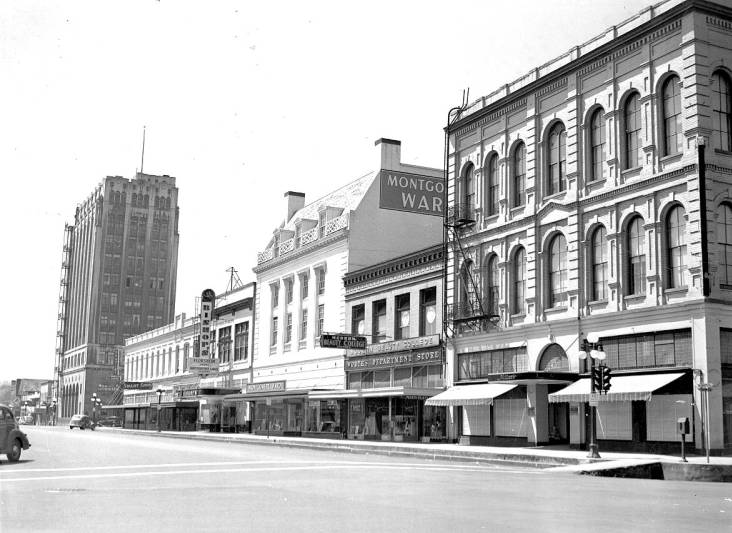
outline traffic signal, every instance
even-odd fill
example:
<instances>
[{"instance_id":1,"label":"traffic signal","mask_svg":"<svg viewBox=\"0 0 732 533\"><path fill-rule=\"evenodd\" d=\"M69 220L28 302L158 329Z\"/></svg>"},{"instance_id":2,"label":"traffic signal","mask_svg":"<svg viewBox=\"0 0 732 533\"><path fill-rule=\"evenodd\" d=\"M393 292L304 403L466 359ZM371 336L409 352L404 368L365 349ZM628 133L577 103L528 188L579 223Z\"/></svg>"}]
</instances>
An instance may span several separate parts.
<instances>
[{"instance_id":1,"label":"traffic signal","mask_svg":"<svg viewBox=\"0 0 732 533\"><path fill-rule=\"evenodd\" d=\"M607 367L608 366L604 366L600 368L602 368L601 389L606 395L611 386L611 368Z\"/></svg>"},{"instance_id":2,"label":"traffic signal","mask_svg":"<svg viewBox=\"0 0 732 533\"><path fill-rule=\"evenodd\" d=\"M602 390L602 367L596 366L591 369L592 374L591 376L593 388L592 386L592 391L598 392Z\"/></svg>"}]
</instances>

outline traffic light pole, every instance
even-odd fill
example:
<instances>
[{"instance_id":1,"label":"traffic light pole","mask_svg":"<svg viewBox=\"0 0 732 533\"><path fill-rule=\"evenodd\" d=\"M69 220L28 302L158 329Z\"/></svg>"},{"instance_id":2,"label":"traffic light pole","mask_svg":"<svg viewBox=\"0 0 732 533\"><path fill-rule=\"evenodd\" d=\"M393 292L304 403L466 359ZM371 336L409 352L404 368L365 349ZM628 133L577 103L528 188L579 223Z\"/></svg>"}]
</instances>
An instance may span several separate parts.
<instances>
[{"instance_id":1,"label":"traffic light pole","mask_svg":"<svg viewBox=\"0 0 732 533\"><path fill-rule=\"evenodd\" d=\"M588 458L600 458L597 441L596 426L597 406L592 404L595 399L596 388L595 385L595 363L594 358L590 356L589 358L590 362L590 376L591 392L590 399L591 397L590 408L590 436L589 451Z\"/></svg>"}]
</instances>

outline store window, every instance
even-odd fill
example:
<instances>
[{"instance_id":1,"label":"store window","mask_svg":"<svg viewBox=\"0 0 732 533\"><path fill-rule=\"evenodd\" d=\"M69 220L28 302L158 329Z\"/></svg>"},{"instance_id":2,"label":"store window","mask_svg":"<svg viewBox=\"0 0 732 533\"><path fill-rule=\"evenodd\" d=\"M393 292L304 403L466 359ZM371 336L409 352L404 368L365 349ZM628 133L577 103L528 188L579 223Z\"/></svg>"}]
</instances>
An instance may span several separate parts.
<instances>
[{"instance_id":1,"label":"store window","mask_svg":"<svg viewBox=\"0 0 732 533\"><path fill-rule=\"evenodd\" d=\"M372 339L374 343L384 342L387 337L387 325L386 300L379 300L372 303Z\"/></svg>"},{"instance_id":2,"label":"store window","mask_svg":"<svg viewBox=\"0 0 732 533\"><path fill-rule=\"evenodd\" d=\"M437 320L436 293L437 291L436 287L431 287L420 291L420 336L432 335L437 333L438 325ZM383 301L384 305L385 308L385 301Z\"/></svg>"},{"instance_id":3,"label":"store window","mask_svg":"<svg viewBox=\"0 0 732 533\"><path fill-rule=\"evenodd\" d=\"M395 307L396 311L395 316L395 339L402 339L409 338L410 334L410 295L408 294L397 295L395 299Z\"/></svg>"},{"instance_id":4,"label":"store window","mask_svg":"<svg viewBox=\"0 0 732 533\"><path fill-rule=\"evenodd\" d=\"M605 364L612 368L644 368L678 366L692 366L692 358L691 330L676 330L678 331L655 332L640 334L601 338L600 341L606 354Z\"/></svg>"},{"instance_id":5,"label":"store window","mask_svg":"<svg viewBox=\"0 0 732 533\"><path fill-rule=\"evenodd\" d=\"M352 307L351 328L351 333L355 335L363 335L365 332L365 304L361 304Z\"/></svg>"},{"instance_id":6,"label":"store window","mask_svg":"<svg viewBox=\"0 0 732 533\"><path fill-rule=\"evenodd\" d=\"M529 364L527 352L525 347L469 353L465 354L458 354L458 380L471 380L484 378L494 374L514 372L525 372L529 370Z\"/></svg>"}]
</instances>

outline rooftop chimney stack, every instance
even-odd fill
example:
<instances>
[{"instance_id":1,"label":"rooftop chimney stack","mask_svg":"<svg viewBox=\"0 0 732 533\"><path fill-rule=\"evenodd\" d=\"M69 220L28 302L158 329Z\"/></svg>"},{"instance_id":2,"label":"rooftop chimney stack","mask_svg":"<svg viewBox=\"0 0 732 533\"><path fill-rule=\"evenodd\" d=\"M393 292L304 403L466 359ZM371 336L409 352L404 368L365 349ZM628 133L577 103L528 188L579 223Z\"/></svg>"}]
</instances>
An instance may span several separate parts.
<instances>
[{"instance_id":1,"label":"rooftop chimney stack","mask_svg":"<svg viewBox=\"0 0 732 533\"><path fill-rule=\"evenodd\" d=\"M292 217L296 212L304 207L305 203L305 194L300 192L288 191L283 195L286 199L287 207L287 211L285 223L289 222Z\"/></svg>"},{"instance_id":2,"label":"rooftop chimney stack","mask_svg":"<svg viewBox=\"0 0 732 533\"><path fill-rule=\"evenodd\" d=\"M375 141L375 146L379 147L380 153L380 169L398 170L400 168L401 158L401 141L391 139L381 138Z\"/></svg>"}]
</instances>

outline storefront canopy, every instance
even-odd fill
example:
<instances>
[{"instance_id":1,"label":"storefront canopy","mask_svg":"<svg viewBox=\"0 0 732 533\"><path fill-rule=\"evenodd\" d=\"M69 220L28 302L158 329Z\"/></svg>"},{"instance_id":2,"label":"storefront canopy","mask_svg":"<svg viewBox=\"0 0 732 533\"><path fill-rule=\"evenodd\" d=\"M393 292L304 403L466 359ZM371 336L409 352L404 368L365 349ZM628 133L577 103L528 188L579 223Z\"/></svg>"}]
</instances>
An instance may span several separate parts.
<instances>
[{"instance_id":1,"label":"storefront canopy","mask_svg":"<svg viewBox=\"0 0 732 533\"><path fill-rule=\"evenodd\" d=\"M651 399L652 393L684 375L683 373L667 373L663 374L651 374L620 376L612 376L611 381L611 387L607 394L602 394L599 401L606 402L629 401L647 401ZM582 378L569 386L557 392L549 394L549 403L572 402L588 402L590 398L591 387L589 378Z\"/></svg>"},{"instance_id":2,"label":"storefront canopy","mask_svg":"<svg viewBox=\"0 0 732 533\"><path fill-rule=\"evenodd\" d=\"M489 383L485 384L465 385L454 386L435 396L427 400L424 404L435 406L476 405L491 405L494 398L498 397L510 391L519 385L514 384Z\"/></svg>"}]
</instances>

